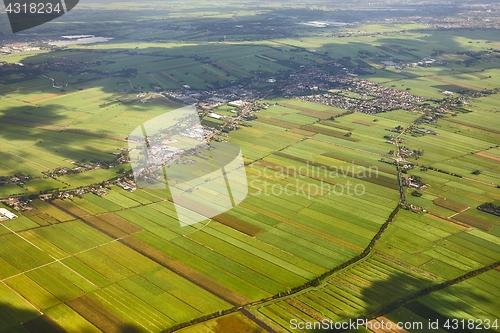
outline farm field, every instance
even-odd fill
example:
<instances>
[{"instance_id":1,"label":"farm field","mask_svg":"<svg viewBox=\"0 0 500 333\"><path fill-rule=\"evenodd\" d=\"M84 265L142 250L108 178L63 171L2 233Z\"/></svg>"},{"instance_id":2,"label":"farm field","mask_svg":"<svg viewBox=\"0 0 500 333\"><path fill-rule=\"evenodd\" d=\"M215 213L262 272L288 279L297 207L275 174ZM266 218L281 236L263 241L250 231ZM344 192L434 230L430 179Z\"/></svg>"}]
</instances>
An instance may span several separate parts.
<instances>
[{"instance_id":1,"label":"farm field","mask_svg":"<svg viewBox=\"0 0 500 333\"><path fill-rule=\"evenodd\" d=\"M282 299L263 303L254 307L252 311L260 320L271 321L276 331L290 331L290 320L294 318L303 321L320 321L325 318L340 321L373 313L386 314L392 303L406 297L414 297L420 302L421 298L427 307L426 312L415 312L425 318L438 318L426 316L436 311L446 318L457 318L459 309L466 309L467 300L459 304L459 294L470 301L476 297L476 291L467 292L470 283L480 283L482 276L488 277L493 284L498 278L495 270L488 271L470 279L426 296L417 299L420 290L435 286L443 281L455 279L470 271L485 266L497 263L499 259L498 244L478 241L463 242L464 239L472 239L477 232L428 215L419 216L401 210L375 246L367 258L336 273L326 279L318 286ZM465 310L470 315L464 319L478 318L478 316L498 318L498 310L487 301L478 305L476 310ZM407 321L409 317L405 317L407 309L413 309L413 302L402 310L396 310L385 316L389 319Z\"/></svg>"},{"instance_id":2,"label":"farm field","mask_svg":"<svg viewBox=\"0 0 500 333\"><path fill-rule=\"evenodd\" d=\"M86 326L104 327L90 311L91 306L101 308L111 318L117 317L149 330L160 330L231 305L256 301L299 286L359 254L370 241L397 203L398 195L394 170L378 162L369 170L370 162L377 162L374 158L365 159L364 153L354 154L341 144L335 154L329 154L331 144L312 137L306 140L301 134L288 133L283 127L280 131L284 140L266 148L275 153L247 167L254 193L239 206L223 215L189 228L181 228L175 218L175 209L170 202L144 190L131 193L113 186L103 198L93 194L50 202L37 201L33 203L35 210L27 215L25 225L16 224L19 247L25 241L40 250L26 258L26 269L5 261L6 283L26 299L34 308L43 311L57 307L65 314L60 323L74 319ZM146 297L141 290L154 288L147 281L155 281L156 288L163 288L157 277L167 273L176 274L179 283L194 283L206 289L208 305L202 308L180 308L176 315L159 307L160 301L175 305L174 299L164 296L160 298ZM118 303L109 303L109 299L123 299L125 303L132 301L140 307L133 316ZM266 189L277 189L287 185L297 193L266 193ZM357 205L368 205L372 211L370 215L354 210ZM58 282L43 277L49 269L56 270ZM347 186L361 190L367 197L349 192ZM346 124L355 126L360 117L353 115L352 120L345 120ZM311 155L297 154L306 148ZM249 150L255 147L242 148L246 157ZM304 116L311 125L316 119ZM318 106L318 113L330 111ZM289 108L296 103L291 99ZM159 289L155 294L164 295ZM250 136L255 128L249 128ZM263 141L254 144L267 144Z\"/></svg>"},{"instance_id":3,"label":"farm field","mask_svg":"<svg viewBox=\"0 0 500 333\"><path fill-rule=\"evenodd\" d=\"M90 309L99 308L110 317L155 331L238 304L264 299L300 286L362 253L396 206L399 195L394 167L380 161L381 157L389 158L381 143L385 130L416 118L395 113L376 116L357 114L343 116L334 121L320 120L323 125L307 136L276 125L272 126L275 136L285 139L265 148L265 142L252 141L252 146L241 147L248 161L251 150L270 152L247 166L251 195L238 207L199 226L180 228L175 218L175 209L169 201L143 190L131 193L114 186L104 198L92 194L52 203L34 202L35 211L27 216L24 225L16 224L20 239L7 238L14 246L26 248L26 267L18 267L4 256L4 283L24 297L23 304L48 313L63 313L60 323L76 320L80 325L102 329L108 325L99 321ZM446 210L454 214L466 209L470 200L482 198L478 191L484 186L484 195L489 194L487 185L476 186L469 199L431 195L439 187L431 181L460 185L463 180L431 170L415 172L433 184L419 200L429 200L430 214L420 215L400 210L368 257L324 280L320 285L281 300L261 303L251 310L254 315L278 330L287 330L285 325L292 317L318 321L323 316L339 321L373 312L405 296L498 261L500 250L494 236L496 225L479 212L473 217L493 226L488 230L446 220L440 215ZM203 308L183 307L175 313L163 310L164 302L177 306L173 298L158 290L155 297L145 297L141 289L161 288L167 272L185 285L197 285L206 290L208 304ZM243 317L231 318L226 321L217 320L198 329L209 332L219 325L255 325ZM321 133L320 128L348 129L359 142L349 141ZM289 115L298 113L315 105L280 100ZM258 129L262 132L270 129L266 124L239 131L233 140L238 142ZM340 184L346 191L347 181L363 190L363 195L340 193ZM299 126L317 126L317 118L303 118ZM133 314L122 306L131 300L140 307ZM370 215L354 208L360 206L370 207ZM44 275L56 271L55 282ZM475 157L461 150L449 153ZM475 138L479 149L486 145ZM374 125L363 131L370 119ZM117 298L126 303L108 303ZM36 248L33 253L23 241ZM397 284L404 293L392 289ZM317 112L329 112L319 106ZM12 237L7 230L3 237Z\"/></svg>"},{"instance_id":4,"label":"farm field","mask_svg":"<svg viewBox=\"0 0 500 333\"><path fill-rule=\"evenodd\" d=\"M497 318L498 314L490 310L497 306L498 301L495 295L498 295L498 287L495 285L498 280L498 271L490 271L426 296L419 297L414 301L389 313L386 317L394 321L402 320L409 315L415 318L421 318L421 322L425 322L428 318L438 323L437 327L441 330L450 329L456 323L452 320L457 318L458 322L465 321L464 327L468 329L478 328L480 323L483 328L497 325L489 318ZM493 327L490 331L499 331ZM476 302L476 300L481 298L482 302ZM473 322L478 324L473 326Z\"/></svg>"}]
</instances>

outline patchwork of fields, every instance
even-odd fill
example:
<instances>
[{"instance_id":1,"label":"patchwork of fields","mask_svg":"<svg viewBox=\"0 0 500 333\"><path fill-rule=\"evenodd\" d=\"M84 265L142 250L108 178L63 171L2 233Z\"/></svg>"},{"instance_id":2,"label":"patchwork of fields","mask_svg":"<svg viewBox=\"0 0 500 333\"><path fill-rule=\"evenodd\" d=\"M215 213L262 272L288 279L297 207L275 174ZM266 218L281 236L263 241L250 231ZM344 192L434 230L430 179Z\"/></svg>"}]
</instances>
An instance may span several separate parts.
<instances>
[{"instance_id":1,"label":"patchwork of fields","mask_svg":"<svg viewBox=\"0 0 500 333\"><path fill-rule=\"evenodd\" d=\"M178 225L173 205L161 191L138 190L131 193L114 186L104 198L89 194L69 200L34 201L34 210L15 220L2 223L0 257L4 300L17 310L4 313L3 330L20 321L27 330L34 325L87 327L89 331L106 330L132 324L140 331L159 331L222 310L258 301L252 309L253 317L272 323L275 330L288 330L290 319L317 320L324 318L343 320L383 309L403 296L411 296L420 290L492 264L500 259L496 219L474 209L470 210L471 217L492 226L484 228L459 218L462 210L490 198L499 200L486 183L487 179L459 178L434 171L413 171L431 185L420 198L407 197L429 210L429 214L419 215L405 211L400 211L367 257L325 279L320 285L274 301L261 301L300 286L362 253L398 204L399 196L396 168L380 161L381 157L389 158L387 145L382 138L388 129L418 118L419 114L384 114L377 116L354 114L337 117L335 121L303 115L310 112L340 115L338 110L296 100L272 100L273 106L259 114L252 127L233 132L229 139L241 146L246 159L251 194L240 206L209 221L183 228ZM470 152L471 147L481 152L492 143L470 137L471 146L447 149L448 157L441 152L436 137L404 137L410 145L422 144L427 153L418 162L430 166L434 155L436 165L452 157L455 165L463 158L476 158L489 159ZM388 318L395 318L405 311L422 311L418 306L409 305L388 314ZM423 304L443 316L450 315L430 305L425 295L410 304ZM442 144L449 146L458 135L440 126L440 132L451 137ZM225 320L235 324L254 325L232 315ZM461 189L453 196L443 195L455 188ZM330 133L352 132L350 138ZM274 141L261 139L272 131ZM499 155L491 148L487 156ZM463 222L455 225L449 218Z\"/></svg>"},{"instance_id":2,"label":"patchwork of fields","mask_svg":"<svg viewBox=\"0 0 500 333\"><path fill-rule=\"evenodd\" d=\"M289 321L346 320L356 318L397 321L440 319L499 318L500 217L477 209L479 205L490 202L500 206L499 94L493 93L468 100L461 111L423 126L437 135L399 134L400 144L424 154L407 160L415 166L402 174L396 164L398 146L384 138L396 128L408 128L425 115L424 111L395 111L377 114L355 113L294 98L269 98L258 102L270 106L254 114L256 118L223 138L241 147L248 177L249 196L235 208L196 225L181 227L168 191L138 189L132 193L112 185L105 197L90 193L53 201L32 200L30 211L19 213L19 218L0 222L0 332L159 332L177 329L182 332L293 331ZM404 33L333 38L320 36L257 42L180 42L173 33L174 42L112 43L1 57L8 63L35 63L55 59L90 61L94 70L74 75L54 69L41 76L0 78L0 154L0 174L9 178L20 172L38 178L25 184L0 186L0 198L97 184L129 171L128 164L56 177L43 177L43 173L58 168L72 168L75 161L114 161L119 150L128 146L126 136L139 124L180 106L177 100L150 93L151 103L141 103L141 93L157 85L166 90L187 86L201 90L221 87L257 75L268 78L309 66L341 60L370 66L361 77L424 97L433 105L444 100L443 89L458 94L499 88L498 58L484 56L472 67L464 66L465 51L484 52L498 38L495 31L463 31L459 38L449 31L424 31L422 25ZM397 57L402 61L413 61L431 55L439 47L447 67L383 68L379 61ZM402 187L401 177L419 177L427 187L419 189ZM215 110L224 116L233 116L232 108L222 105ZM396 27L369 26L362 29L392 29ZM127 36L133 40L139 32L130 30ZM210 125L223 125L223 120L210 120ZM399 207L422 208L417 213ZM50 77L64 87L55 89ZM203 39L204 32L188 32ZM211 13L218 18L233 14ZM359 99L355 92L343 94ZM161 36L152 28L151 36Z\"/></svg>"}]
</instances>

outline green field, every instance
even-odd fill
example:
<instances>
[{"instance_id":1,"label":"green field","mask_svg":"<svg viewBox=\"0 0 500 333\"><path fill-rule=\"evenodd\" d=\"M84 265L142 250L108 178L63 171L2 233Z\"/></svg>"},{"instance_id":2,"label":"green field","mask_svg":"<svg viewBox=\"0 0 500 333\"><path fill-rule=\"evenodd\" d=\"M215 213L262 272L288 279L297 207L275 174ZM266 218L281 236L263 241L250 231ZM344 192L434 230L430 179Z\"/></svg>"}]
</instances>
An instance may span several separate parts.
<instances>
[{"instance_id":1,"label":"green field","mask_svg":"<svg viewBox=\"0 0 500 333\"><path fill-rule=\"evenodd\" d=\"M314 20L327 20L342 11L324 4L242 3L231 1L215 6L197 0L192 3L87 3L79 5L80 13L64 21L71 29L114 38L108 42L0 53L0 200L17 218L0 220L0 332L161 332L172 329L182 332L293 332L289 321L343 321L358 317L399 321L438 319L443 325L436 331L444 333L446 319L473 320L499 317L500 216L477 209L484 202L500 206L500 94L500 42L497 29L444 29L426 23L328 25L321 28L303 24ZM144 122L182 106L180 96L204 100L202 125L220 129L213 137L239 145L244 159L249 195L240 203L224 213L182 228L169 191L139 188L130 192L105 182L130 174L131 164L116 161L129 145L127 135ZM404 92L423 98L386 112L352 108L352 103L369 103L381 97L352 89L350 83L373 87L368 80L393 89L394 99L384 101L392 105ZM56 21L36 29L41 39L69 33ZM234 99L250 100L253 120L241 120L238 114L249 110L228 105ZM429 56L439 61L437 66L412 65ZM311 70L313 74L303 82L295 82L293 76ZM324 97L347 98L341 109ZM38 195L70 191L54 201ZM425 186L411 189L408 178L420 179ZM347 13L353 22L363 21L355 8ZM351 81L340 90L333 76ZM211 111L224 116L225 120L206 117ZM89 185L99 189L96 193L79 191ZM403 147L419 156L402 157ZM108 24L104 14L112 12L115 20ZM403 64L397 67L381 63L388 60ZM356 332L376 332L362 327ZM431 330L408 329L411 333Z\"/></svg>"}]
</instances>

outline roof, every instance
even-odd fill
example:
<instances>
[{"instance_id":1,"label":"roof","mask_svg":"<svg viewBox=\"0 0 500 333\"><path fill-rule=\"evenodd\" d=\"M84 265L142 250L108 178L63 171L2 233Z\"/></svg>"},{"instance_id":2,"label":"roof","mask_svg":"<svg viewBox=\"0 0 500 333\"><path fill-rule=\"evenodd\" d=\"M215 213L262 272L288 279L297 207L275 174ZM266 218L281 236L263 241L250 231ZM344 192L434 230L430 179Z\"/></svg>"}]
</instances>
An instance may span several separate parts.
<instances>
[{"instance_id":1,"label":"roof","mask_svg":"<svg viewBox=\"0 0 500 333\"><path fill-rule=\"evenodd\" d=\"M17 218L18 216L12 213L8 210L4 208L0 208L0 217L5 217L11 220Z\"/></svg>"}]
</instances>

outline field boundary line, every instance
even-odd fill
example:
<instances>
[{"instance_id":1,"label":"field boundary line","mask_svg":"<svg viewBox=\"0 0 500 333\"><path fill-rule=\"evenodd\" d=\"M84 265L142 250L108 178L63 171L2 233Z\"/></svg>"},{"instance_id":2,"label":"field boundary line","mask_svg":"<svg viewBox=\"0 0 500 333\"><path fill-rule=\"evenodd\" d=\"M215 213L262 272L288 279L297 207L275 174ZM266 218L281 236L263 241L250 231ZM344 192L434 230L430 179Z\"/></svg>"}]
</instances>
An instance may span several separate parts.
<instances>
[{"instance_id":1,"label":"field boundary line","mask_svg":"<svg viewBox=\"0 0 500 333\"><path fill-rule=\"evenodd\" d=\"M204 225L200 228L193 231L187 234L181 236L186 237L189 239L191 238L187 237L188 236L194 233L202 230L212 222L212 219L208 219L210 220Z\"/></svg>"},{"instance_id":2,"label":"field boundary line","mask_svg":"<svg viewBox=\"0 0 500 333\"><path fill-rule=\"evenodd\" d=\"M102 289L100 287L94 284L94 283L83 276L61 261L63 260L74 257L78 255L110 244L118 241L125 237L129 236L127 235L119 238L113 239L111 241L97 245L92 247L70 255L66 256L62 258L58 259L54 257L50 254L40 248L14 231L2 224L4 227L25 241L51 257L53 261L38 266L15 274L11 276L1 279L0 282L4 283L4 281L11 279L16 277L30 272L50 265L55 263L59 263L72 272L79 276L92 285L98 289Z\"/></svg>"},{"instance_id":3,"label":"field boundary line","mask_svg":"<svg viewBox=\"0 0 500 333\"><path fill-rule=\"evenodd\" d=\"M61 263L61 259L58 259L51 254L45 251L39 247L35 244L28 240L24 237L19 234L6 226L2 224L5 228L23 240L47 255L54 260L51 264L57 262L59 263L78 276L79 276L85 280L89 283L97 288L99 288L99 287L89 280L62 262ZM1 281L3 282L5 279ZM18 276L20 275L19 273ZM11 278L13 277L8 277Z\"/></svg>"},{"instance_id":4,"label":"field boundary line","mask_svg":"<svg viewBox=\"0 0 500 333\"><path fill-rule=\"evenodd\" d=\"M469 206L470 207L466 208L459 212L457 212L448 217L448 219L450 219L457 215L465 212L469 210L471 207Z\"/></svg>"},{"instance_id":5,"label":"field boundary line","mask_svg":"<svg viewBox=\"0 0 500 333\"><path fill-rule=\"evenodd\" d=\"M9 151L5 152L11 155L15 156L24 160L28 162L36 165L40 167L46 168L48 170L52 169L48 167L40 164L38 163L23 157L13 153L14 152ZM29 148L33 146L28 146L26 147L22 147L25 148Z\"/></svg>"}]
</instances>

